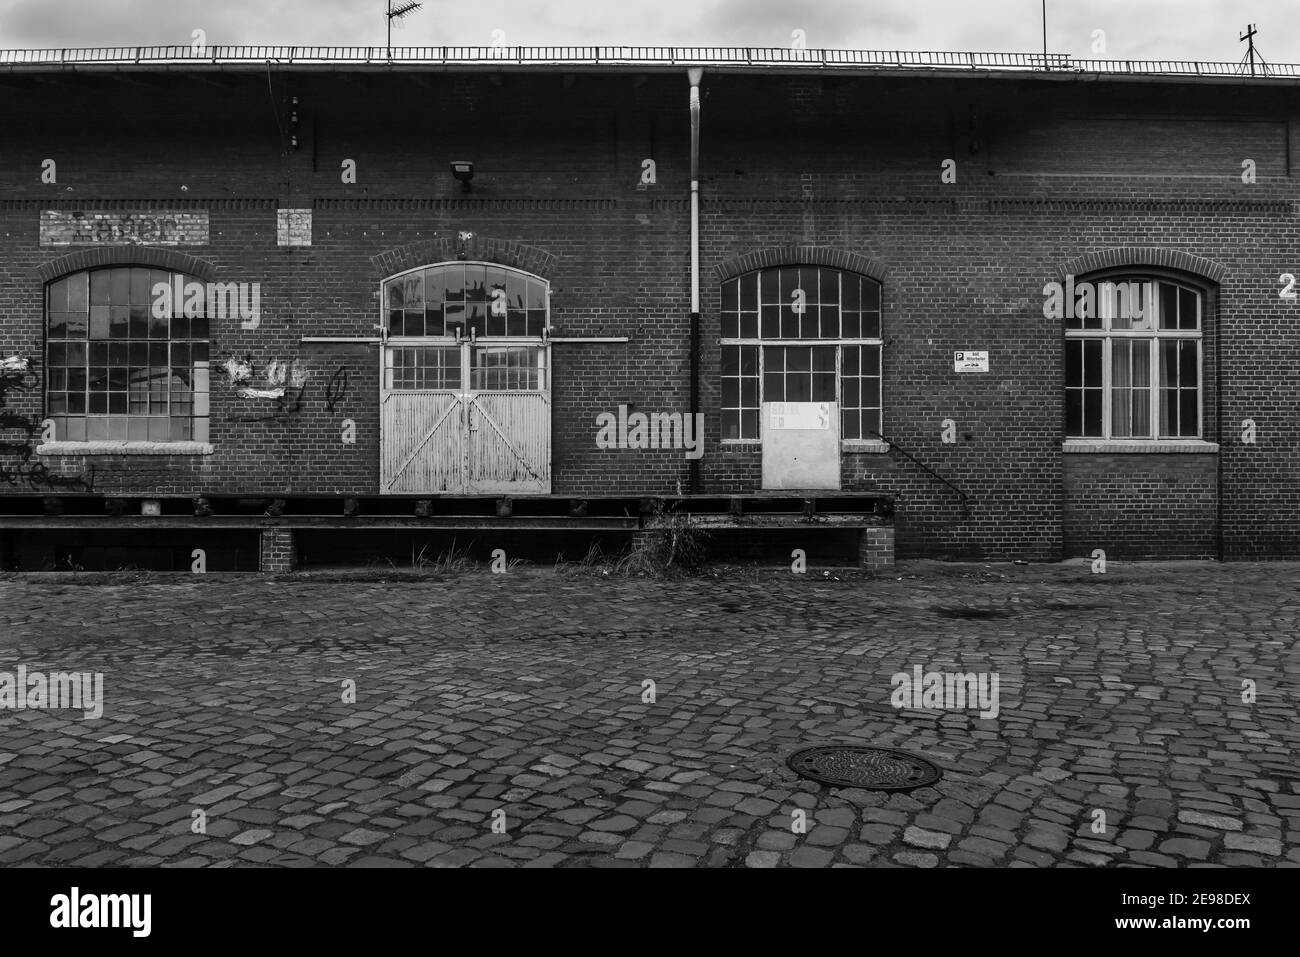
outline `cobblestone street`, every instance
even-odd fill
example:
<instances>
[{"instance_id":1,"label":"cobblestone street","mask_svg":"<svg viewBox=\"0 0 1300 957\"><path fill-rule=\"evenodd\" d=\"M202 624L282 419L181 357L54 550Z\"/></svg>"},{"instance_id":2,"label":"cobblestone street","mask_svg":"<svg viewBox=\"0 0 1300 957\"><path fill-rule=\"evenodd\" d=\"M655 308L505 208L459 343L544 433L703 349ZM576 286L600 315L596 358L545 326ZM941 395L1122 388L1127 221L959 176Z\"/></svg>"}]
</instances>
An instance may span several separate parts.
<instances>
[{"instance_id":1,"label":"cobblestone street","mask_svg":"<svg viewBox=\"0 0 1300 957\"><path fill-rule=\"evenodd\" d=\"M1300 864L1300 781L1296 635L1300 564L1119 564L1096 576L1085 563L1035 567L906 563L884 580L749 570L678 583L567 576L548 568L485 569L440 580L156 576L142 583L82 584L48 575L0 579L0 670L103 672L105 707L98 721L69 710L0 710L0 863L5 865L707 867L950 866L1295 866ZM905 794L829 789L794 776L784 758L801 745L873 744L916 751L943 769L939 783ZM921 669L998 674L999 713L895 709L890 676Z\"/></svg>"}]
</instances>

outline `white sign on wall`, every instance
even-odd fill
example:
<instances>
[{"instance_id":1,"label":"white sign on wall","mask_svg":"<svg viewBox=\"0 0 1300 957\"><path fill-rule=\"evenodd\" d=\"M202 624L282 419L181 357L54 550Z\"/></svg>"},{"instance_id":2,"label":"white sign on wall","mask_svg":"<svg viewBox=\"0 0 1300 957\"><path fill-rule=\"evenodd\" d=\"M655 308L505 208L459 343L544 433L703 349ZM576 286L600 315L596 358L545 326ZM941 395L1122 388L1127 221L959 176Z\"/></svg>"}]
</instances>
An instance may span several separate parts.
<instances>
[{"instance_id":1,"label":"white sign on wall","mask_svg":"<svg viewBox=\"0 0 1300 957\"><path fill-rule=\"evenodd\" d=\"M770 403L770 412L769 427L778 430L824 430L830 428L832 417L829 403Z\"/></svg>"},{"instance_id":2,"label":"white sign on wall","mask_svg":"<svg viewBox=\"0 0 1300 957\"><path fill-rule=\"evenodd\" d=\"M964 351L954 353L954 371L961 373L968 372L985 373L989 371L989 351Z\"/></svg>"}]
</instances>

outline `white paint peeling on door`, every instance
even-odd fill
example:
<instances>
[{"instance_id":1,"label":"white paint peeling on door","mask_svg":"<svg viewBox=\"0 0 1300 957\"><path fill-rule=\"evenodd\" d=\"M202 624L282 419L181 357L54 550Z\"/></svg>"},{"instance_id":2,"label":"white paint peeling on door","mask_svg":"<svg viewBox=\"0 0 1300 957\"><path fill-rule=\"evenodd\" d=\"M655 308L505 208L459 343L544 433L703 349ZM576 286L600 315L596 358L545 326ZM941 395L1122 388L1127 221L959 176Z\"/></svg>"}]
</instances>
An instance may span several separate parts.
<instances>
[{"instance_id":1,"label":"white paint peeling on door","mask_svg":"<svg viewBox=\"0 0 1300 957\"><path fill-rule=\"evenodd\" d=\"M390 389L386 378L381 393L381 492L389 494L411 493L450 494L547 494L551 489L550 388L524 390ZM462 361L468 366L468 350L474 347L466 342ZM385 357L383 370L392 368Z\"/></svg>"},{"instance_id":2,"label":"white paint peeling on door","mask_svg":"<svg viewBox=\"0 0 1300 957\"><path fill-rule=\"evenodd\" d=\"M381 420L382 426L381 493L408 493L412 492L451 493L461 491L464 483L464 449L465 441L464 406L458 394L444 391L393 392L383 397Z\"/></svg>"},{"instance_id":3,"label":"white paint peeling on door","mask_svg":"<svg viewBox=\"0 0 1300 957\"><path fill-rule=\"evenodd\" d=\"M549 493L550 489L550 395L543 392L482 392L473 395L468 402L470 421L470 443L468 491L472 493L523 492Z\"/></svg>"}]
</instances>

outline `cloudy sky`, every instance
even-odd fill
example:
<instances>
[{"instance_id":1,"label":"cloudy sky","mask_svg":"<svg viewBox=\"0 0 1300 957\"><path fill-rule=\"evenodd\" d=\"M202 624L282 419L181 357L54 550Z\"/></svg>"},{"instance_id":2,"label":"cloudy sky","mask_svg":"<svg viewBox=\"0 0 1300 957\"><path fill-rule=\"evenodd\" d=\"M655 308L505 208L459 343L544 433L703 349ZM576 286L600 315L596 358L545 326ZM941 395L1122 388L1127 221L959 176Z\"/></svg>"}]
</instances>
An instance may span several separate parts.
<instances>
[{"instance_id":1,"label":"cloudy sky","mask_svg":"<svg viewBox=\"0 0 1300 957\"><path fill-rule=\"evenodd\" d=\"M600 0L475 0L469 3L427 0L394 31L394 45L490 45L499 30L510 45L569 45L788 46L794 30L803 30L809 47L922 50L1023 51L1042 50L1041 0ZM194 29L204 29L209 44L383 45L386 0L0 0L0 48L189 44ZM1259 26L1258 49L1269 62L1300 62L1300 3L1295 0L1047 0L1048 48L1080 58L1240 60L1246 47L1237 39L1250 21ZM1092 53L1097 31L1104 31L1105 54Z\"/></svg>"}]
</instances>

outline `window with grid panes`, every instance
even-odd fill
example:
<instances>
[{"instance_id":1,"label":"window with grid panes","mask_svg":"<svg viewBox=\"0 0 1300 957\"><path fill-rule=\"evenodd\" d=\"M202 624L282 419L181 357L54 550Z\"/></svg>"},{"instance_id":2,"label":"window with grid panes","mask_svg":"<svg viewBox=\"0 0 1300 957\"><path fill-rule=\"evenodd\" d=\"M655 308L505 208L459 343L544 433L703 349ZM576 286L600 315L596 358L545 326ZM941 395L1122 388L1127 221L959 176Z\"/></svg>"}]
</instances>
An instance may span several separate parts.
<instances>
[{"instance_id":1,"label":"window with grid panes","mask_svg":"<svg viewBox=\"0 0 1300 957\"><path fill-rule=\"evenodd\" d=\"M486 391L543 391L547 390L545 361L547 352L544 348L531 346L482 346L471 351L471 389Z\"/></svg>"},{"instance_id":2,"label":"window with grid panes","mask_svg":"<svg viewBox=\"0 0 1300 957\"><path fill-rule=\"evenodd\" d=\"M404 346L389 349L387 353L388 377L386 387L390 389L415 391L430 390L458 390L461 386L461 349L457 346Z\"/></svg>"},{"instance_id":3,"label":"window with grid panes","mask_svg":"<svg viewBox=\"0 0 1300 957\"><path fill-rule=\"evenodd\" d=\"M1066 319L1065 366L1065 427L1067 439L1136 439L1159 440L1196 439L1201 438L1202 350L1204 294L1196 288L1172 280L1124 276L1095 281L1096 307Z\"/></svg>"},{"instance_id":4,"label":"window with grid panes","mask_svg":"<svg viewBox=\"0 0 1300 957\"><path fill-rule=\"evenodd\" d=\"M540 337L547 324L547 284L542 280L519 271L490 264L457 262L419 268L385 281L384 303L389 335L395 337L455 337L458 331L467 339L473 331L477 337Z\"/></svg>"},{"instance_id":5,"label":"window with grid panes","mask_svg":"<svg viewBox=\"0 0 1300 957\"><path fill-rule=\"evenodd\" d=\"M494 264L455 262L422 267L385 280L383 298L390 343L386 351L385 388L402 391L451 391L525 392L548 391L549 347L510 339L539 339L548 324L548 287L544 279ZM401 339L458 340L444 344L408 343Z\"/></svg>"},{"instance_id":6,"label":"window with grid panes","mask_svg":"<svg viewBox=\"0 0 1300 957\"><path fill-rule=\"evenodd\" d=\"M763 402L839 402L841 412L842 439L847 441L877 439L881 424L881 288L879 282L852 272L817 266L783 266L754 271L722 284L721 411L723 440L760 441L760 413Z\"/></svg>"},{"instance_id":7,"label":"window with grid panes","mask_svg":"<svg viewBox=\"0 0 1300 957\"><path fill-rule=\"evenodd\" d=\"M206 314L189 318L178 314L182 304L174 304L171 315L155 316L153 289L157 283L173 284L177 273L149 267L116 266L76 272L47 284L46 415L54 421L57 441L93 441L208 442L209 325ZM184 282L198 281L183 275Z\"/></svg>"}]
</instances>

